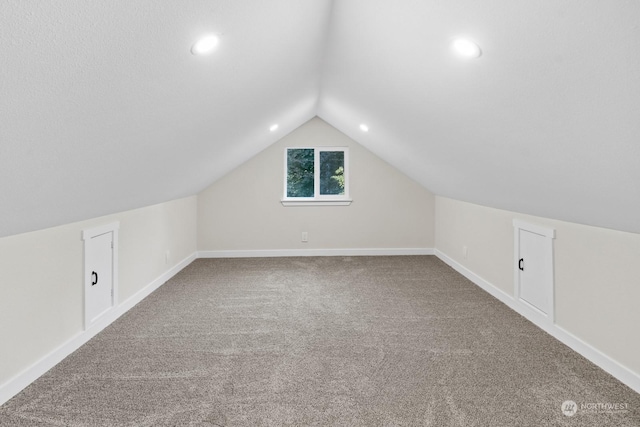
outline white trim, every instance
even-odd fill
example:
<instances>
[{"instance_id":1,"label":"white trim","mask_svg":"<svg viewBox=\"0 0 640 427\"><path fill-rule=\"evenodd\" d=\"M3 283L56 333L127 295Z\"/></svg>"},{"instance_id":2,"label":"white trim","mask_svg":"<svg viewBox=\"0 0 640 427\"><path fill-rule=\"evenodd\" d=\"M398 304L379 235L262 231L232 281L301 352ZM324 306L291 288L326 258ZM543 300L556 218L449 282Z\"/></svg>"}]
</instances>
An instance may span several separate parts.
<instances>
[{"instance_id":1,"label":"white trim","mask_svg":"<svg viewBox=\"0 0 640 427\"><path fill-rule=\"evenodd\" d=\"M218 251L200 251L189 256L140 290L98 321L89 329L78 333L32 365L10 379L0 386L0 405L3 404L87 342L110 324L145 298L197 258L273 257L296 256L362 256L385 255L435 255L459 273L524 317L634 390L640 394L640 376L582 340L556 324L540 323L540 317L527 311L525 307L516 303L513 297L471 271L439 250L430 248L392 248L388 249L330 249L278 250Z\"/></svg>"},{"instance_id":2,"label":"white trim","mask_svg":"<svg viewBox=\"0 0 640 427\"><path fill-rule=\"evenodd\" d=\"M370 248L368 249L292 249L270 250L244 250L210 251L202 251L198 252L198 258L243 258L266 257L294 257L317 256L387 256L410 255L434 255L434 249L430 248Z\"/></svg>"},{"instance_id":3,"label":"white trim","mask_svg":"<svg viewBox=\"0 0 640 427\"><path fill-rule=\"evenodd\" d=\"M315 256L361 256L384 255L433 255L435 250L428 248L394 248L392 249L338 249L298 250L263 250L241 251L205 251L194 253L178 263L135 294L94 322L91 327L78 333L27 368L4 383L0 385L0 406L6 402L83 345L96 335L174 276L197 258L222 258L255 257ZM88 233L86 238L92 238Z\"/></svg>"},{"instance_id":4,"label":"white trim","mask_svg":"<svg viewBox=\"0 0 640 427\"><path fill-rule=\"evenodd\" d=\"M94 322L90 328L80 332L24 370L0 386L0 406L18 393L79 348L125 313L174 276L180 271L196 259L196 253L193 253L157 278L138 292Z\"/></svg>"},{"instance_id":5,"label":"white trim","mask_svg":"<svg viewBox=\"0 0 640 427\"><path fill-rule=\"evenodd\" d=\"M534 312L529 310L523 305L516 302L515 298L474 273L436 248L435 255L444 262L478 286L549 334L581 355L638 393L640 393L640 374L636 373L613 359L558 325L550 323Z\"/></svg>"},{"instance_id":6,"label":"white trim","mask_svg":"<svg viewBox=\"0 0 640 427\"><path fill-rule=\"evenodd\" d=\"M105 224L101 226L94 227L90 229L86 229L82 231L82 240L87 240L112 231L119 230L119 222L116 221L111 223Z\"/></svg>"},{"instance_id":7,"label":"white trim","mask_svg":"<svg viewBox=\"0 0 640 427\"><path fill-rule=\"evenodd\" d=\"M555 229L550 228L530 223L517 219L513 219L513 227L519 229L523 229L543 236L551 239L555 239Z\"/></svg>"},{"instance_id":8,"label":"white trim","mask_svg":"<svg viewBox=\"0 0 640 427\"><path fill-rule=\"evenodd\" d=\"M340 147L334 146L314 146L312 147L286 147L284 150L284 180L283 197L281 200L283 206L346 206L350 205L352 201L349 194L350 182L349 174L350 170L349 161L349 147L345 146ZM314 196L301 198L299 197L287 197L288 185L287 179L288 173L288 150L314 150ZM344 194L340 195L320 195L320 152L336 151L343 152L344 158L343 174L344 178Z\"/></svg>"},{"instance_id":9,"label":"white trim","mask_svg":"<svg viewBox=\"0 0 640 427\"><path fill-rule=\"evenodd\" d=\"M292 198L281 200L282 205L286 207L312 206L348 206L352 203L352 199L330 200L315 200L311 199L307 200L296 200Z\"/></svg>"}]
</instances>

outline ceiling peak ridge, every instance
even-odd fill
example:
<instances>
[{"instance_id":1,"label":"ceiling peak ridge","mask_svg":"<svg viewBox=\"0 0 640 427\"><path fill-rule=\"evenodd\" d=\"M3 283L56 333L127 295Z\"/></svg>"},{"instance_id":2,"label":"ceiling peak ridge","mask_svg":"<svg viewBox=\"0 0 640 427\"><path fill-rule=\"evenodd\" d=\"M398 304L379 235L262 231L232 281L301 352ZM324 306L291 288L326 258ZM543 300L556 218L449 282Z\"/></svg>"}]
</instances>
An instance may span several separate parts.
<instances>
[{"instance_id":1,"label":"ceiling peak ridge","mask_svg":"<svg viewBox=\"0 0 640 427\"><path fill-rule=\"evenodd\" d=\"M325 18L324 31L324 36L321 43L317 66L317 80L318 78L317 85L318 91L316 99L315 111L315 115L318 116L321 102L323 97L325 76L327 65L327 60L329 53L331 38L333 31L336 13L336 0L328 0L329 5L327 9L327 14Z\"/></svg>"}]
</instances>

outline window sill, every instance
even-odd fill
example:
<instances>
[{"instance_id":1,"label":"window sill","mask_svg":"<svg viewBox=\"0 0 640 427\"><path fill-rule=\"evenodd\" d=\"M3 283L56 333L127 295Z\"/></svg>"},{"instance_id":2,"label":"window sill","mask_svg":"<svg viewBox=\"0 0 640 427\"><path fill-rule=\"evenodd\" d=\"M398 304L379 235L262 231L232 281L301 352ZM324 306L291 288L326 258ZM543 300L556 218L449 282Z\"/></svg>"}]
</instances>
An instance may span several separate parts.
<instances>
[{"instance_id":1,"label":"window sill","mask_svg":"<svg viewBox=\"0 0 640 427\"><path fill-rule=\"evenodd\" d=\"M348 206L352 203L352 199L340 199L338 200L303 200L299 201L293 200L281 200L282 205L285 207L310 206Z\"/></svg>"}]
</instances>

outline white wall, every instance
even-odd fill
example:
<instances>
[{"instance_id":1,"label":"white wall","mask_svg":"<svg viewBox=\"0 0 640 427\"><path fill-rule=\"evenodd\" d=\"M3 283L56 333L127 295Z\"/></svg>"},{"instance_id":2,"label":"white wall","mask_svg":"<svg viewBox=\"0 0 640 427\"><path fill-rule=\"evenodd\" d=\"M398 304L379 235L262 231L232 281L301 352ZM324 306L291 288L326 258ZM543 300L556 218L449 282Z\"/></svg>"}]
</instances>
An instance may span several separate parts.
<instances>
[{"instance_id":1,"label":"white wall","mask_svg":"<svg viewBox=\"0 0 640 427\"><path fill-rule=\"evenodd\" d=\"M49 229L0 238L0 388L8 381L71 339L83 330L83 253L82 230L116 221L120 221L119 238L119 301L123 302L184 259L196 252L196 196ZM165 250L171 253L169 261L165 262Z\"/></svg>"},{"instance_id":2,"label":"white wall","mask_svg":"<svg viewBox=\"0 0 640 427\"><path fill-rule=\"evenodd\" d=\"M640 256L640 235L509 212L441 197L437 197L322 120L316 117L213 184L197 196L62 226L0 239L0 387L82 331L83 323L83 251L81 230L116 221L120 222L119 243L119 293L121 302L128 299L197 251L270 250L275 249L434 248L504 293L513 296L513 218L554 228L556 324L635 374L640 376L640 342L637 338L637 327L640 323L640 282L636 267ZM352 205L347 207L283 207L280 202L283 190L285 146L349 146ZM309 243L300 242L301 231L309 232ZM167 249L171 254L169 262L164 262ZM468 248L467 258L463 256L463 245Z\"/></svg>"},{"instance_id":3,"label":"white wall","mask_svg":"<svg viewBox=\"0 0 640 427\"><path fill-rule=\"evenodd\" d=\"M514 292L514 264L513 218L556 229L556 236L554 240L556 324L562 328L636 374L640 376L640 343L638 332L640 321L640 275L637 270L640 259L640 235L520 214L481 206L437 196L436 201L436 249L501 290L513 296ZM463 246L468 246L468 256L464 258L462 250Z\"/></svg>"},{"instance_id":4,"label":"white wall","mask_svg":"<svg viewBox=\"0 0 640 427\"><path fill-rule=\"evenodd\" d=\"M360 145L319 118L314 118L201 192L198 199L198 247L200 251L256 250L271 249L434 248L434 198L432 194ZM348 146L350 151L350 192L353 202L350 206L294 207L283 207L280 201L283 197L284 163L284 149L293 146ZM308 232L309 243L301 243L302 231Z\"/></svg>"}]
</instances>

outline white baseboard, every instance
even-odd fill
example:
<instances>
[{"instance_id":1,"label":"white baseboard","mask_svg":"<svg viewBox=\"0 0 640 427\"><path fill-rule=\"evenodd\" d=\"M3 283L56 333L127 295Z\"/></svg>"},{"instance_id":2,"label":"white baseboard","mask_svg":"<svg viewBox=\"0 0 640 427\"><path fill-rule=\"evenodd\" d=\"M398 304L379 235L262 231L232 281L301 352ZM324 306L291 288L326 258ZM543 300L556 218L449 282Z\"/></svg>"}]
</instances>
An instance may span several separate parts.
<instances>
[{"instance_id":1,"label":"white baseboard","mask_svg":"<svg viewBox=\"0 0 640 427\"><path fill-rule=\"evenodd\" d=\"M444 262L471 281L543 330L605 371L636 392L640 394L640 375L629 369L561 327L554 323L549 323L546 318L537 315L516 301L514 297L501 290L437 249L434 254Z\"/></svg>"},{"instance_id":2,"label":"white baseboard","mask_svg":"<svg viewBox=\"0 0 640 427\"><path fill-rule=\"evenodd\" d=\"M280 250L220 251L202 251L191 255L180 262L132 296L107 313L90 328L77 334L32 365L0 386L0 405L3 404L84 344L170 279L197 258L279 257L326 256L435 255L468 279L551 335L607 372L640 394L640 376L559 326L545 322L528 311L516 302L514 298L485 280L440 251L428 248L392 248L390 249L324 249Z\"/></svg>"},{"instance_id":3,"label":"white baseboard","mask_svg":"<svg viewBox=\"0 0 640 427\"><path fill-rule=\"evenodd\" d=\"M3 404L79 348L162 285L197 258L194 253L183 260L154 280L135 294L106 313L89 328L80 332L27 368L0 386L0 405Z\"/></svg>"},{"instance_id":4,"label":"white baseboard","mask_svg":"<svg viewBox=\"0 0 640 427\"><path fill-rule=\"evenodd\" d=\"M293 249L271 250L238 250L216 251L198 251L198 258L242 258L265 257L297 257L320 256L384 256L417 255L434 255L434 249L430 248L371 248L367 249Z\"/></svg>"},{"instance_id":5,"label":"white baseboard","mask_svg":"<svg viewBox=\"0 0 640 427\"><path fill-rule=\"evenodd\" d=\"M433 255L435 250L427 248L395 248L391 249L335 249L279 250L220 251L206 251L194 253L180 262L129 298L105 314L86 330L79 332L67 341L15 376L0 386L0 405L3 404L79 348L162 285L197 258L228 258L251 257L346 256L399 255Z\"/></svg>"}]
</instances>

